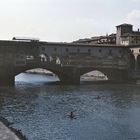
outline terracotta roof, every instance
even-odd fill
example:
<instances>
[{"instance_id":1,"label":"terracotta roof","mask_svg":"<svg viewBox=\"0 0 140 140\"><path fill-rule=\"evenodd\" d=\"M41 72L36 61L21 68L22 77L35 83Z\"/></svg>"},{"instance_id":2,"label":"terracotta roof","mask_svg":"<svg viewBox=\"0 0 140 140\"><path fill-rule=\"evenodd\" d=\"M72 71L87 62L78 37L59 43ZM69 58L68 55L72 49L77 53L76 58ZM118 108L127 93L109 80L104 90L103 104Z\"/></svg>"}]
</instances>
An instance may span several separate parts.
<instances>
[{"instance_id":1,"label":"terracotta roof","mask_svg":"<svg viewBox=\"0 0 140 140\"><path fill-rule=\"evenodd\" d=\"M127 26L133 26L133 25L125 23L117 26L115 27Z\"/></svg>"}]
</instances>

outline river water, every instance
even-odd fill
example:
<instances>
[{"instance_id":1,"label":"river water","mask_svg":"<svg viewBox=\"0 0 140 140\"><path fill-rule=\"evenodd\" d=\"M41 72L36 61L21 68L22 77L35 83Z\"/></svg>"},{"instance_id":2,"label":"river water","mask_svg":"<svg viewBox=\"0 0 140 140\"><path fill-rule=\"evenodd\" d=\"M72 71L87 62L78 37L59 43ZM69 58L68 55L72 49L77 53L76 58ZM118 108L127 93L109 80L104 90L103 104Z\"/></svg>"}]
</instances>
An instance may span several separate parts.
<instances>
[{"instance_id":1,"label":"river water","mask_svg":"<svg viewBox=\"0 0 140 140\"><path fill-rule=\"evenodd\" d=\"M53 82L57 79L55 77L39 75L25 74L21 74L16 77L16 83L15 87L0 87L0 115L13 122L12 127L16 128L21 130L24 135L30 140L132 140L130 139L140 140L140 84L99 84L83 82L79 86L61 85L60 86L59 82ZM71 111L73 111L76 119L70 119L69 115Z\"/></svg>"}]
</instances>

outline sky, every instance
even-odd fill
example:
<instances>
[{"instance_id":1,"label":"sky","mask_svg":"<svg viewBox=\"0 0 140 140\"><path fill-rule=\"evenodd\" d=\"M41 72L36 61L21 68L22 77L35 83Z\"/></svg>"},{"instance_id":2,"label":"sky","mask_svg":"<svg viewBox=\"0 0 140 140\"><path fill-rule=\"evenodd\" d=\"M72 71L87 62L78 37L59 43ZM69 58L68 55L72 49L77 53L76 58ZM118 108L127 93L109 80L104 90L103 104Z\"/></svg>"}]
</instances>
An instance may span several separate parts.
<instances>
[{"instance_id":1,"label":"sky","mask_svg":"<svg viewBox=\"0 0 140 140\"><path fill-rule=\"evenodd\" d=\"M13 36L20 37L31 37L40 38L40 40L51 42L71 42L78 39L83 38L89 38L95 36L109 34L116 32L116 26L123 23L128 23L134 25L134 30L140 29L140 0L0 0L0 40L11 40Z\"/></svg>"}]
</instances>

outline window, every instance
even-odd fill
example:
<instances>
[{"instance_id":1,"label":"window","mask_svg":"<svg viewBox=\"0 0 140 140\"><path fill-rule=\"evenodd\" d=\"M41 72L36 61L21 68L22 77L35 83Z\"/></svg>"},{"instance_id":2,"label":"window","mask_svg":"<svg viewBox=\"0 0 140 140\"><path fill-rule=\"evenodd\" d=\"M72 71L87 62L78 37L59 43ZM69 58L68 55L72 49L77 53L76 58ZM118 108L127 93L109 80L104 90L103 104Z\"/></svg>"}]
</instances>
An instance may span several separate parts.
<instances>
[{"instance_id":1,"label":"window","mask_svg":"<svg viewBox=\"0 0 140 140\"><path fill-rule=\"evenodd\" d=\"M91 54L91 49L88 49L88 53Z\"/></svg>"},{"instance_id":2,"label":"window","mask_svg":"<svg viewBox=\"0 0 140 140\"><path fill-rule=\"evenodd\" d=\"M77 52L80 53L80 49L77 49Z\"/></svg>"},{"instance_id":3,"label":"window","mask_svg":"<svg viewBox=\"0 0 140 140\"><path fill-rule=\"evenodd\" d=\"M57 50L57 48L54 48L55 53Z\"/></svg>"},{"instance_id":4,"label":"window","mask_svg":"<svg viewBox=\"0 0 140 140\"><path fill-rule=\"evenodd\" d=\"M120 55L122 52L121 48L119 51Z\"/></svg>"},{"instance_id":5,"label":"window","mask_svg":"<svg viewBox=\"0 0 140 140\"><path fill-rule=\"evenodd\" d=\"M46 48L42 47L42 51L45 51L45 49Z\"/></svg>"},{"instance_id":6,"label":"window","mask_svg":"<svg viewBox=\"0 0 140 140\"><path fill-rule=\"evenodd\" d=\"M109 55L112 55L112 50L110 48L109 53Z\"/></svg>"},{"instance_id":7,"label":"window","mask_svg":"<svg viewBox=\"0 0 140 140\"><path fill-rule=\"evenodd\" d=\"M67 47L66 50L67 53L69 51Z\"/></svg>"},{"instance_id":8,"label":"window","mask_svg":"<svg viewBox=\"0 0 140 140\"><path fill-rule=\"evenodd\" d=\"M99 53L103 52L101 51L103 50L99 49Z\"/></svg>"}]
</instances>

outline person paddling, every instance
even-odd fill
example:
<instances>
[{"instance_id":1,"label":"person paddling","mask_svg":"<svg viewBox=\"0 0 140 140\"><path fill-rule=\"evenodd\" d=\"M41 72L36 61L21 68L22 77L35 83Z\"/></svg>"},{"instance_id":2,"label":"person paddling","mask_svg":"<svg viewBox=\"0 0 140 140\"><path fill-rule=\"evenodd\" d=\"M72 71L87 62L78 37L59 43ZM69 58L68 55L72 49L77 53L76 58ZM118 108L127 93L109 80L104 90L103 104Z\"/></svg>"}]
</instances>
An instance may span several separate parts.
<instances>
[{"instance_id":1,"label":"person paddling","mask_svg":"<svg viewBox=\"0 0 140 140\"><path fill-rule=\"evenodd\" d=\"M69 117L72 119L76 118L75 117L74 113L71 111Z\"/></svg>"}]
</instances>

